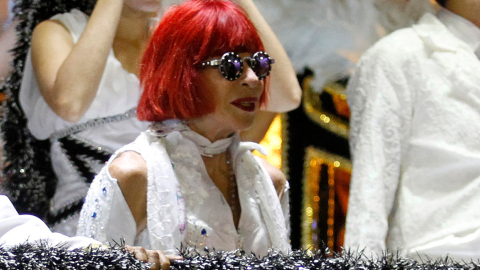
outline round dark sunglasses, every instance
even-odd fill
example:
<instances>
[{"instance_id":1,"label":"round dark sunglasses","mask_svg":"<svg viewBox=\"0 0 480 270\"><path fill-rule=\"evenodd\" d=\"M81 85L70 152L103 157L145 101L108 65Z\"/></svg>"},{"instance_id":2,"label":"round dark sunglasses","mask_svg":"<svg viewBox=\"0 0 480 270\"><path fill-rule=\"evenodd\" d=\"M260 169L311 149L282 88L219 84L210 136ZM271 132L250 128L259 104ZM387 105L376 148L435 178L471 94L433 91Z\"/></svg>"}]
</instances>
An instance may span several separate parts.
<instances>
[{"instance_id":1,"label":"round dark sunglasses","mask_svg":"<svg viewBox=\"0 0 480 270\"><path fill-rule=\"evenodd\" d=\"M269 74L271 70L271 65L275 63L274 59L270 58L267 53L262 51L257 51L259 52L254 53L252 57L244 57L243 59L237 54L233 52L228 52L224 54L220 59L216 59L204 62L201 63L202 67L219 67L219 69L224 78L228 80L233 81L237 79L242 75L243 71L243 60L249 65L260 80L265 79Z\"/></svg>"}]
</instances>

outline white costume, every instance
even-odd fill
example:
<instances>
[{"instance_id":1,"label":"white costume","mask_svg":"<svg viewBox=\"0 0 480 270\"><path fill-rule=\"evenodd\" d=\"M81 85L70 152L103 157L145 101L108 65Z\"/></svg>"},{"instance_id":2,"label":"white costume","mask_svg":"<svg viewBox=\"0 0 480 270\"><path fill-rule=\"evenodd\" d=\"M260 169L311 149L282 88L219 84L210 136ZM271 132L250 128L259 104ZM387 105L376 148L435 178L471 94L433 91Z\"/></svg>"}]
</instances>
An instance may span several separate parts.
<instances>
[{"instance_id":1,"label":"white costume","mask_svg":"<svg viewBox=\"0 0 480 270\"><path fill-rule=\"evenodd\" d=\"M102 160L96 159L98 155L108 158L114 151L134 140L141 131L145 130L148 124L141 122L137 119L135 110L140 96L139 81L135 75L127 72L116 58L111 49L106 65L96 96L90 107L80 121L76 123L67 122L53 112L43 98L38 88L32 66L30 51L27 59L20 92L20 101L23 109L28 119L28 128L35 137L41 140L48 139L52 142L51 153L53 168L58 178L58 182L55 194L51 201L50 214L56 223L52 229L70 236L75 235L78 217L82 202L89 187L89 183L104 164ZM88 16L75 9L68 13L56 15L50 19L61 21L70 32L75 43L87 25ZM92 176L89 180L82 172Z\"/></svg>"},{"instance_id":2,"label":"white costume","mask_svg":"<svg viewBox=\"0 0 480 270\"><path fill-rule=\"evenodd\" d=\"M363 56L348 86L347 95L352 114L350 139L353 163L353 169L346 229L345 246L361 250L366 247L366 256L372 251L379 253L388 249L391 253L400 248L402 255L415 257L417 252L434 257L449 254L451 258L468 259L480 256L480 159L480 63L479 59L480 29L468 21L446 10L441 10L437 17L429 13L425 14L415 26L397 31L382 39Z\"/></svg>"},{"instance_id":3,"label":"white costume","mask_svg":"<svg viewBox=\"0 0 480 270\"><path fill-rule=\"evenodd\" d=\"M258 255L266 255L269 247L285 251L289 251L288 230L288 193L280 203L268 173L263 168L249 150L256 149L260 146L254 143L240 143L238 135L212 143L204 137L190 130L187 126L176 120L169 120L160 124L156 124L139 136L135 142L117 151L93 182L87 196L80 218L78 235L92 237L104 243L114 240L118 242L122 237L129 245L140 245L148 249L157 249L174 254L181 244L200 248L207 247L222 250L231 250L242 248L248 252L252 251ZM135 221L118 185L117 180L111 177L108 170L109 165L121 152L132 151L139 153L146 162L148 171L147 198L147 227L137 235ZM201 155L217 154L226 151L230 151L233 161L241 207L241 215L238 231L234 225L231 209L222 194L209 177L202 159Z\"/></svg>"},{"instance_id":4,"label":"white costume","mask_svg":"<svg viewBox=\"0 0 480 270\"><path fill-rule=\"evenodd\" d=\"M21 244L30 243L35 243L39 241L45 242L53 246L60 245L70 249L83 248L91 244L100 244L99 242L89 238L81 237L67 237L58 233L52 233L46 225L41 220L34 216L28 215L18 215L18 214L13 206L6 196L0 194L0 246L5 248L14 247Z\"/></svg>"}]
</instances>

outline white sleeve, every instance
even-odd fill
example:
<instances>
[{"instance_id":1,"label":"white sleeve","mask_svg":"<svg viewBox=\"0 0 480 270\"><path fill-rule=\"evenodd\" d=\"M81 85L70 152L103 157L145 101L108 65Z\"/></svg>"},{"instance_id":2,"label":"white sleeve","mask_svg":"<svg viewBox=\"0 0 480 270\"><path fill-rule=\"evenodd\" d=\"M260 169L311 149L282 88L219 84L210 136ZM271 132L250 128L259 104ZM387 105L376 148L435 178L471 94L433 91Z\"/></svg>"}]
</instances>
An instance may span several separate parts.
<instances>
[{"instance_id":1,"label":"white sleeve","mask_svg":"<svg viewBox=\"0 0 480 270\"><path fill-rule=\"evenodd\" d=\"M99 242L89 238L83 237L70 237L57 233L52 233L46 225L46 224L36 217L31 215L19 215L7 197L3 195L0 195L0 245L6 247L12 247L20 244L42 242L53 246L60 245L67 247L70 249L83 248L91 244L100 244Z\"/></svg>"},{"instance_id":2,"label":"white sleeve","mask_svg":"<svg viewBox=\"0 0 480 270\"><path fill-rule=\"evenodd\" d=\"M403 72L406 67L403 62L404 56L394 56L388 47L389 43L384 42L383 45L373 47L361 59L347 89L347 97L351 112L350 129L350 146L353 165L346 225L345 246L352 251L364 250L364 254L368 256L375 252L380 255L386 248L385 242L388 230L388 218L394 207L395 196L399 182L402 154L405 145L404 141L409 132L411 109L410 85L409 78Z\"/></svg>"}]
</instances>

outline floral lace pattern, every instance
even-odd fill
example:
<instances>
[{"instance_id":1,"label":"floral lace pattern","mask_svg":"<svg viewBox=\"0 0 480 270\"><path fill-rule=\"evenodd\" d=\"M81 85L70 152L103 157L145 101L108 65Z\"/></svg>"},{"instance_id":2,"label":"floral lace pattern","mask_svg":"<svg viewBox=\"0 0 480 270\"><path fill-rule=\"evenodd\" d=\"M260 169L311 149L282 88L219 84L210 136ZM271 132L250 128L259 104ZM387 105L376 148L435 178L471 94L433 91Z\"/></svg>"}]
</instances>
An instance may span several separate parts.
<instances>
[{"instance_id":1,"label":"floral lace pattern","mask_svg":"<svg viewBox=\"0 0 480 270\"><path fill-rule=\"evenodd\" d=\"M345 245L353 250L365 248L366 256L372 251L379 254L387 248L393 252L399 248L404 255L418 246L452 234L461 233L480 227L480 214L475 210L480 202L476 192L480 192L480 145L478 139L480 127L480 75L480 62L471 48L448 32L444 25L431 14L425 14L416 26L395 32L379 42L362 57L347 90L348 100L352 114L350 122L351 128L350 140L353 163L353 167L346 230Z\"/></svg>"}]
</instances>

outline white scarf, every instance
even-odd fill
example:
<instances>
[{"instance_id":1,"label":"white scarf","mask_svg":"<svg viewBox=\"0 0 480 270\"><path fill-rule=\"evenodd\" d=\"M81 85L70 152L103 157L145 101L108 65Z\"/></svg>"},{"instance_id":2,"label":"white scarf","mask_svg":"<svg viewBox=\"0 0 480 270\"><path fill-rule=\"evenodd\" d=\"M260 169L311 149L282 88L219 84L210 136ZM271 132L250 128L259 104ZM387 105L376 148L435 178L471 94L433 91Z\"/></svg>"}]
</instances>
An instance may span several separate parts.
<instances>
[{"instance_id":1,"label":"white scarf","mask_svg":"<svg viewBox=\"0 0 480 270\"><path fill-rule=\"evenodd\" d=\"M145 135L150 143L147 160L154 160L154 164L147 164L149 173L147 196L147 219L151 248L163 250L167 253L174 254L184 238L185 221L185 205L179 191L179 184L176 176L190 178L198 172L188 172L189 175L184 175L178 170L174 170L170 163L170 156L177 155L182 155L182 151L191 151L196 148L201 154L211 155L223 152L230 146L234 158L233 162L237 177L237 181L247 181L254 185L260 201L260 207L273 248L287 253L290 248L285 218L274 188L269 176L252 154L251 150L255 149L264 152L260 145L253 143L240 143L238 134L226 139L212 143L204 137L192 131L184 124L177 120L169 120L162 123L155 123ZM209 196L198 191L199 200L203 196ZM167 152L167 140L170 147ZM194 169L195 165L190 167Z\"/></svg>"}]
</instances>

